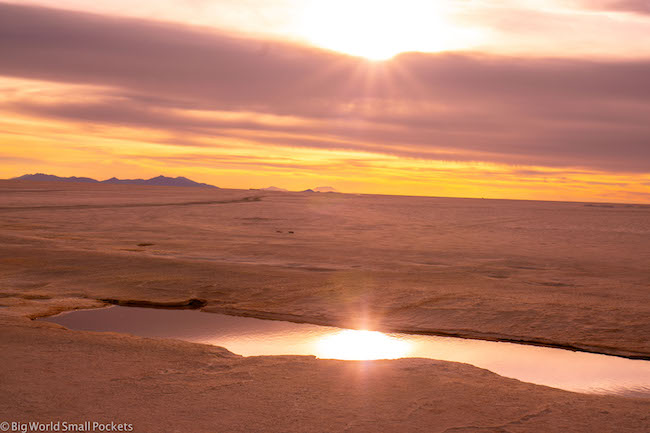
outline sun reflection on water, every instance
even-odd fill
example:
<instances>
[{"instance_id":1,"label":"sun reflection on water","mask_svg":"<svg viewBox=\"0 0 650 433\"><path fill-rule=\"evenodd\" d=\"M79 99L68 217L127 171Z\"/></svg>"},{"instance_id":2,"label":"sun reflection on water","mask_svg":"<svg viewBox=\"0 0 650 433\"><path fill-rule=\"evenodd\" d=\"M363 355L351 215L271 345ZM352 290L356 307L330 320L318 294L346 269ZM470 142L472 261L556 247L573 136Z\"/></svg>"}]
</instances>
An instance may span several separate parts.
<instances>
[{"instance_id":1,"label":"sun reflection on water","mask_svg":"<svg viewBox=\"0 0 650 433\"><path fill-rule=\"evenodd\" d=\"M316 351L319 358L337 359L346 360L360 360L393 359L404 357L412 351L411 343L387 335L380 332L363 330L344 330L333 334L328 335L320 339L317 343Z\"/></svg>"}]
</instances>

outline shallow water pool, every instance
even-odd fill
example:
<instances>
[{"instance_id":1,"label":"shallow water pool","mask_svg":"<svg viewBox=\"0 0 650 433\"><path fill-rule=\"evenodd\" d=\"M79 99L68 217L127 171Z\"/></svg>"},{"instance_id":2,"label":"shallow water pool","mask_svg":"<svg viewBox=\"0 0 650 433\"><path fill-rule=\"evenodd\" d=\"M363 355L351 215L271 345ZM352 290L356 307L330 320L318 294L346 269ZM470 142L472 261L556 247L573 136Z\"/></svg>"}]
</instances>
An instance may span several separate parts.
<instances>
[{"instance_id":1,"label":"shallow water pool","mask_svg":"<svg viewBox=\"0 0 650 433\"><path fill-rule=\"evenodd\" d=\"M112 306L104 309L79 310L39 319L60 324L74 330L119 332L146 337L161 337L222 346L235 353L246 356L261 355L314 355L320 358L365 360L418 357L467 363L517 380L578 392L622 395L650 398L650 361L634 360L618 357L519 344L445 337L349 330L331 327L200 312L196 310L178 310Z\"/></svg>"}]
</instances>

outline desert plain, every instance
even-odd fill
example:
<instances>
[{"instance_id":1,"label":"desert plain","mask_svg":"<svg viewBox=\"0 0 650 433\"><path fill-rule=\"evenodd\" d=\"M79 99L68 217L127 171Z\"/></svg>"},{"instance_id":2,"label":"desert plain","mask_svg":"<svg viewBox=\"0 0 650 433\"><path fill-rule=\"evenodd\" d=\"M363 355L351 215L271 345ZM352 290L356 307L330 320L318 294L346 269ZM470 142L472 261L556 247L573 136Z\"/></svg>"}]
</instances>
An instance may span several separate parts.
<instances>
[{"instance_id":1,"label":"desert plain","mask_svg":"<svg viewBox=\"0 0 650 433\"><path fill-rule=\"evenodd\" d=\"M137 432L300 432L323 431L372 432L650 432L650 398L581 394L520 382L465 364L424 359L341 361L298 356L242 356L214 346L117 334L74 331L32 319L73 309L101 307L110 304L200 308L204 311L354 328L422 333L535 344L650 360L650 205L495 200L91 184L52 182L0 181L0 420L99 420L132 423Z\"/></svg>"}]
</instances>

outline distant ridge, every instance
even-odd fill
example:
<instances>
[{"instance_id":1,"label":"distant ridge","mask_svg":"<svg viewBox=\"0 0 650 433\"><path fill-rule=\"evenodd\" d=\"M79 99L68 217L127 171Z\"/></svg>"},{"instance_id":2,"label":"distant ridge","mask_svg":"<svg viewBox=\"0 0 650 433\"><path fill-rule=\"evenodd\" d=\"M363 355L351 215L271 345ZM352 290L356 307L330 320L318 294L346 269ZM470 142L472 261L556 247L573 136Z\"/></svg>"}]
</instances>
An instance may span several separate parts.
<instances>
[{"instance_id":1,"label":"distant ridge","mask_svg":"<svg viewBox=\"0 0 650 433\"><path fill-rule=\"evenodd\" d=\"M215 186L203 183L196 182L184 177L178 177L174 178L161 175L147 180L141 179L119 179L114 177L103 181L100 183L117 184L128 184L143 185L166 186L191 187L206 187L217 188Z\"/></svg>"},{"instance_id":2,"label":"distant ridge","mask_svg":"<svg viewBox=\"0 0 650 433\"><path fill-rule=\"evenodd\" d=\"M58 176L40 173L34 174L28 174L18 177L12 178L12 180L22 180L45 181L50 181L73 182L96 183L100 183L96 180L91 178L83 177L74 177L76 176L68 177L60 177Z\"/></svg>"},{"instance_id":3,"label":"distant ridge","mask_svg":"<svg viewBox=\"0 0 650 433\"><path fill-rule=\"evenodd\" d=\"M330 186L321 186L313 189L313 191L318 192L340 192L334 188Z\"/></svg>"},{"instance_id":4,"label":"distant ridge","mask_svg":"<svg viewBox=\"0 0 650 433\"><path fill-rule=\"evenodd\" d=\"M317 187L312 189L308 189L300 191L298 191L302 193L306 193L327 192L338 193L339 191L332 187L328 186ZM262 191L289 192L289 190L279 187L271 186L269 187L256 189Z\"/></svg>"},{"instance_id":5,"label":"distant ridge","mask_svg":"<svg viewBox=\"0 0 650 433\"><path fill-rule=\"evenodd\" d=\"M62 177L40 173L28 174L18 177L12 178L12 180L50 181L71 182L96 183L117 184L129 184L138 185L161 186L190 187L200 187L219 188L205 183L199 183L184 177L178 177L174 178L161 175L150 179L119 179L115 177L102 181L97 180L85 177Z\"/></svg>"}]
</instances>

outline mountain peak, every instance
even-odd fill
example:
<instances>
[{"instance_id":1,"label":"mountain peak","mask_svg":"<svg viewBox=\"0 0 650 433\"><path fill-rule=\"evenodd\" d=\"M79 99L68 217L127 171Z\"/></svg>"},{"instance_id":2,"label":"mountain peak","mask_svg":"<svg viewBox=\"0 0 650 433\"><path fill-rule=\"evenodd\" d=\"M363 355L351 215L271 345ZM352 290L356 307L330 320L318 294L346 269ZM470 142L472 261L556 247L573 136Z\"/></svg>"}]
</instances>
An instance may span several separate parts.
<instances>
[{"instance_id":1,"label":"mountain peak","mask_svg":"<svg viewBox=\"0 0 650 433\"><path fill-rule=\"evenodd\" d=\"M321 186L313 189L316 192L337 192L339 191L330 186Z\"/></svg>"},{"instance_id":2,"label":"mountain peak","mask_svg":"<svg viewBox=\"0 0 650 433\"><path fill-rule=\"evenodd\" d=\"M95 183L118 184L146 185L163 186L194 187L203 187L218 188L212 185L196 182L184 177L178 177L174 178L161 175L147 180L141 179L120 179L113 177L100 182L94 179L85 177L62 177L40 173L28 174L18 177L13 178L13 180L48 181L72 182Z\"/></svg>"},{"instance_id":3,"label":"mountain peak","mask_svg":"<svg viewBox=\"0 0 650 433\"><path fill-rule=\"evenodd\" d=\"M17 177L11 179L14 180L19 180L42 181L51 181L72 182L97 183L97 180L85 177L74 177L76 176L68 177L61 177L53 175L41 173L37 173L33 174L27 174Z\"/></svg>"}]
</instances>

